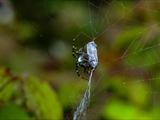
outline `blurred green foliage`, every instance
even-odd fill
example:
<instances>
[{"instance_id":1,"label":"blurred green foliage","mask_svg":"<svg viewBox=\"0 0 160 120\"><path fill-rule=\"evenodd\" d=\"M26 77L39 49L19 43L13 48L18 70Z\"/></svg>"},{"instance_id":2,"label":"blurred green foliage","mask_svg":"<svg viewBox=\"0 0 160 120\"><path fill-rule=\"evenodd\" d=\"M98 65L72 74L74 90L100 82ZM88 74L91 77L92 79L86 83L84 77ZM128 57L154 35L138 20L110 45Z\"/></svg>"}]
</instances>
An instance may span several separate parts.
<instances>
[{"instance_id":1,"label":"blurred green foliage","mask_svg":"<svg viewBox=\"0 0 160 120\"><path fill-rule=\"evenodd\" d=\"M0 98L1 104L0 102L0 107L2 107L0 110L0 118L5 119L28 119L32 117L30 116L29 116L28 112L36 117L40 119L51 119L49 118L56 119L62 119L62 109L61 105L58 100L56 94L50 87L46 82L43 82L33 77L17 75L12 73L9 69L10 68L1 67L0 70Z\"/></svg>"},{"instance_id":2,"label":"blurred green foliage","mask_svg":"<svg viewBox=\"0 0 160 120\"><path fill-rule=\"evenodd\" d=\"M10 105L6 106L0 109L0 118L1 120L16 119L17 120L18 119L22 119L22 118L26 120L35 120L35 118L30 116L29 117L28 111L19 107L15 105Z\"/></svg>"},{"instance_id":3,"label":"blurred green foliage","mask_svg":"<svg viewBox=\"0 0 160 120\"><path fill-rule=\"evenodd\" d=\"M160 78L159 69L160 57L159 40L160 4L159 2L144 0L140 1L136 0L104 0L102 5L98 0L89 0L92 4L89 9L88 1L82 0L78 1L44 0L2 0L0 3L0 65L5 67L0 67L0 119L16 119L20 118L31 119L72 119L74 111L79 102L80 98L86 87L87 81L82 80L76 75L75 68L75 64L76 60L72 58L72 41L80 31L84 33L77 37L74 46L81 47L92 40L88 36L94 36L101 35L95 39L98 51L99 63L94 75L92 83L91 100L91 104L89 107L86 118L93 119L147 119L160 118L159 113L160 109L159 96ZM101 5L100 10L95 7ZM90 25L90 19L93 26ZM36 78L30 76L36 76Z\"/></svg>"}]
</instances>

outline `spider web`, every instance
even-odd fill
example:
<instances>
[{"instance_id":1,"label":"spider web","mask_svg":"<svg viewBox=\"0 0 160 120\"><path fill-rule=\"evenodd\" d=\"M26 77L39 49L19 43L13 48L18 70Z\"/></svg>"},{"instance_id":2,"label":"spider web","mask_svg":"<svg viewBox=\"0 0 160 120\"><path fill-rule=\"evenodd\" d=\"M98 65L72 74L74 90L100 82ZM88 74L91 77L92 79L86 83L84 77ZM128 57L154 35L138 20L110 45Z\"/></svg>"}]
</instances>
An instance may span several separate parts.
<instances>
[{"instance_id":1,"label":"spider web","mask_svg":"<svg viewBox=\"0 0 160 120\"><path fill-rule=\"evenodd\" d=\"M128 1L126 0L100 0L99 2L90 0L86 1L69 1L65 0L61 1L56 1L44 0L35 2L42 2L42 7L45 16L40 16L38 26L35 27L28 19L23 17L23 13L15 10L16 15L23 21L35 32L40 39L47 39L47 36L44 36L39 29L47 22L52 26L56 28L54 31L58 40L55 42L54 51L57 49L58 53L54 52L54 56L57 61L49 59L49 56L43 56L44 60L53 65L52 67L56 68L70 79L76 79L77 75L73 76L72 72L65 67L58 64L58 61L62 59L65 55L69 55L71 46L67 47L75 37L76 39L75 46L81 47L90 41L94 40L97 45L99 60L98 66L94 74L91 95L91 105L88 109L88 112L86 118L95 119L100 117L100 115L106 118L114 119L113 115L118 114L115 109L116 107L111 106L116 100L115 105L127 104L126 110L130 111L135 110L137 116L133 116L132 118L159 118L158 110L160 110L160 103L159 105L160 96L159 92L160 82L159 67L160 59L159 55L160 51L159 32L160 32L159 25L159 18L157 18L160 14L159 6L160 2L155 0ZM37 52L28 46L24 46L15 42L12 42L26 51L26 55L31 54L37 58L41 58L41 53ZM105 113L101 114L102 108L106 110L107 116ZM51 16L56 12L59 19L56 20L57 17ZM71 94L70 98L74 100L73 104L77 103ZM60 77L55 77L59 80L63 78ZM29 1L27 7L32 4ZM40 41L44 47L44 41ZM66 114L66 119L70 119ZM70 65L75 63L73 60ZM65 41L69 39L70 43ZM56 45L60 46L59 49ZM65 97L65 94L61 95ZM105 105L107 107L101 107ZM124 110L124 115L126 114ZM29 61L29 59L25 61Z\"/></svg>"}]
</instances>

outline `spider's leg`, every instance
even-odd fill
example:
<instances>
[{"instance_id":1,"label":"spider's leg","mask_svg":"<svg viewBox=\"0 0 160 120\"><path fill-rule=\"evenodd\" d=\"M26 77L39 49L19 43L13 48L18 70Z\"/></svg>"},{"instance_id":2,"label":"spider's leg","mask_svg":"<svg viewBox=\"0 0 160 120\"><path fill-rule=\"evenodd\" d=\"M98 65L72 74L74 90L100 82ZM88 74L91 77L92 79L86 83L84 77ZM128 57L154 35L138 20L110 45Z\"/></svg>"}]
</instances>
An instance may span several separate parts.
<instances>
[{"instance_id":1,"label":"spider's leg","mask_svg":"<svg viewBox=\"0 0 160 120\"><path fill-rule=\"evenodd\" d=\"M78 57L75 55L77 54L76 50L77 48L75 46L75 41L77 37L81 34L81 32L77 35L76 36L72 41L72 54L74 58Z\"/></svg>"},{"instance_id":2,"label":"spider's leg","mask_svg":"<svg viewBox=\"0 0 160 120\"><path fill-rule=\"evenodd\" d=\"M93 69L93 75L95 71L95 69L98 67L96 66L95 68L91 68L89 72L90 73Z\"/></svg>"},{"instance_id":3,"label":"spider's leg","mask_svg":"<svg viewBox=\"0 0 160 120\"><path fill-rule=\"evenodd\" d=\"M76 72L79 77L83 79L88 80L88 79L83 77L79 74L78 67L80 67L78 61L76 64Z\"/></svg>"},{"instance_id":4,"label":"spider's leg","mask_svg":"<svg viewBox=\"0 0 160 120\"><path fill-rule=\"evenodd\" d=\"M76 35L76 36L72 41L72 47L73 49L77 49L74 45L74 43L76 39L81 33L80 31L80 33Z\"/></svg>"},{"instance_id":5,"label":"spider's leg","mask_svg":"<svg viewBox=\"0 0 160 120\"><path fill-rule=\"evenodd\" d=\"M78 49L76 48L74 43L77 36L72 40L72 49L74 50Z\"/></svg>"},{"instance_id":6,"label":"spider's leg","mask_svg":"<svg viewBox=\"0 0 160 120\"><path fill-rule=\"evenodd\" d=\"M86 46L84 46L82 47L77 51L82 52L86 47Z\"/></svg>"},{"instance_id":7,"label":"spider's leg","mask_svg":"<svg viewBox=\"0 0 160 120\"><path fill-rule=\"evenodd\" d=\"M74 49L72 49L72 54L74 58L77 58L77 54L78 52Z\"/></svg>"},{"instance_id":8,"label":"spider's leg","mask_svg":"<svg viewBox=\"0 0 160 120\"><path fill-rule=\"evenodd\" d=\"M72 54L75 59L76 57L76 49L77 49L74 45L74 41L72 41ZM74 40L74 39L73 38L73 40Z\"/></svg>"},{"instance_id":9,"label":"spider's leg","mask_svg":"<svg viewBox=\"0 0 160 120\"><path fill-rule=\"evenodd\" d=\"M85 74L87 70L85 69L87 68L84 68L84 72Z\"/></svg>"},{"instance_id":10,"label":"spider's leg","mask_svg":"<svg viewBox=\"0 0 160 120\"><path fill-rule=\"evenodd\" d=\"M76 53L77 55L76 49L78 49L74 46L74 42L76 37L72 40L72 54L75 59L76 57Z\"/></svg>"},{"instance_id":11,"label":"spider's leg","mask_svg":"<svg viewBox=\"0 0 160 120\"><path fill-rule=\"evenodd\" d=\"M84 71L84 73L88 73L89 70L87 64L85 64Z\"/></svg>"}]
</instances>

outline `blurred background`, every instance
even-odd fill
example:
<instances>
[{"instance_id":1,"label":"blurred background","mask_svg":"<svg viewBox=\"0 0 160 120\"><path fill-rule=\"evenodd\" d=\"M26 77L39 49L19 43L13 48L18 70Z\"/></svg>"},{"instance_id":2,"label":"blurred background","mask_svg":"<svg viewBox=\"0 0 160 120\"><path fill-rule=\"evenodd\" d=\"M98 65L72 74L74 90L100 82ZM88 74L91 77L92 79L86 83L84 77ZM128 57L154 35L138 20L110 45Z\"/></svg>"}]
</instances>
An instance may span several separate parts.
<instances>
[{"instance_id":1,"label":"blurred background","mask_svg":"<svg viewBox=\"0 0 160 120\"><path fill-rule=\"evenodd\" d=\"M99 63L92 79L91 96L91 101L86 114L85 118L102 120L109 119L156 119L160 118L159 111L160 113L160 90L160 77L159 70L160 56L159 58L160 50L159 46L160 44L159 25L160 19L160 1L142 0L134 0L130 1L124 0L81 0L79 1L57 0L0 0L0 89L0 119L33 119L58 119L71 120L82 95L86 89L87 81L78 77L75 70L76 59L72 57L72 40L76 37L75 46L79 48L85 45L94 39L97 46ZM81 67L79 71L82 76L88 77L90 75L84 73Z\"/></svg>"}]
</instances>

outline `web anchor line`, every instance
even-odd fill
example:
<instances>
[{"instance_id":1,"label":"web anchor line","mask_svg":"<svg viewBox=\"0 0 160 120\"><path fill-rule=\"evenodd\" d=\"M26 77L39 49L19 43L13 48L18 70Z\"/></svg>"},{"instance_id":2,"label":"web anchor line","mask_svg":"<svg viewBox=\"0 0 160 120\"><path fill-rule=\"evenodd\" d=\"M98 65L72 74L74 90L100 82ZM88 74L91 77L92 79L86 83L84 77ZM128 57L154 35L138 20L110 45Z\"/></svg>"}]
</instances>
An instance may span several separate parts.
<instances>
[{"instance_id":1,"label":"web anchor line","mask_svg":"<svg viewBox=\"0 0 160 120\"><path fill-rule=\"evenodd\" d=\"M95 69L91 70L91 71L88 83L87 88L84 94L83 95L83 96L79 105L74 113L73 120L79 120L82 118L80 117L85 117L87 108L89 105L90 101L90 97L91 93L90 95L91 87L91 82L94 70Z\"/></svg>"}]
</instances>

